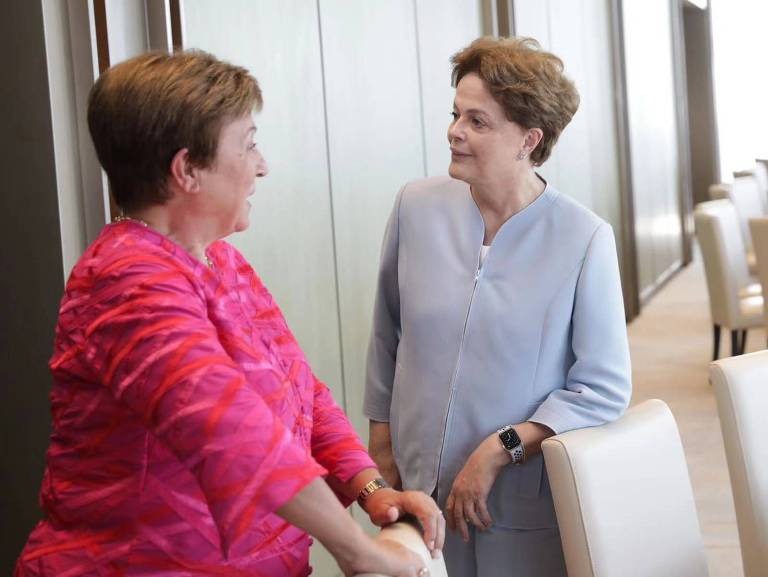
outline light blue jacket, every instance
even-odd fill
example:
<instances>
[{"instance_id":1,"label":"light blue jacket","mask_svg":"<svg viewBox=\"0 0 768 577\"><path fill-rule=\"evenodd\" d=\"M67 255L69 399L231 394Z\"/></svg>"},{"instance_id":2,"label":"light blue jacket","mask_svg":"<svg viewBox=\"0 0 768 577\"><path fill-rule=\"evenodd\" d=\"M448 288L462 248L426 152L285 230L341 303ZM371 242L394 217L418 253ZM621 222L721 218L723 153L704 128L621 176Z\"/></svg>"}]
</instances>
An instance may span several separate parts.
<instances>
[{"instance_id":1,"label":"light blue jacket","mask_svg":"<svg viewBox=\"0 0 768 577\"><path fill-rule=\"evenodd\" d=\"M530 420L546 425L557 433L611 421L622 415L631 395L630 363L615 243L611 227L588 210L550 186L530 205L510 219L499 229L481 269L477 269L484 235L484 222L466 183L443 176L409 183L399 193L385 234L369 352L364 412L371 419L390 423L394 455L405 487L432 493L437 486L441 506L450 491L454 478L482 440L502 426ZM550 490L540 454L521 466L505 466L491 492L487 506L497 525L515 528L556 527Z\"/></svg>"}]
</instances>

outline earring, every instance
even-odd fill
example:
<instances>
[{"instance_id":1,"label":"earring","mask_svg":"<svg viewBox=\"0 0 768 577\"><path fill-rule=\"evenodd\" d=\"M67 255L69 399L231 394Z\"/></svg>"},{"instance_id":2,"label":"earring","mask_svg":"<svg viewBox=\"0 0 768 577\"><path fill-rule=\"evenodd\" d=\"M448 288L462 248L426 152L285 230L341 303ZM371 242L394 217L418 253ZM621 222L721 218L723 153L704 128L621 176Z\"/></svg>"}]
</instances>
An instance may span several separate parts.
<instances>
[{"instance_id":1,"label":"earring","mask_svg":"<svg viewBox=\"0 0 768 577\"><path fill-rule=\"evenodd\" d=\"M527 157L527 153L524 148L523 150L522 150L518 153L516 158L521 161L526 159Z\"/></svg>"}]
</instances>

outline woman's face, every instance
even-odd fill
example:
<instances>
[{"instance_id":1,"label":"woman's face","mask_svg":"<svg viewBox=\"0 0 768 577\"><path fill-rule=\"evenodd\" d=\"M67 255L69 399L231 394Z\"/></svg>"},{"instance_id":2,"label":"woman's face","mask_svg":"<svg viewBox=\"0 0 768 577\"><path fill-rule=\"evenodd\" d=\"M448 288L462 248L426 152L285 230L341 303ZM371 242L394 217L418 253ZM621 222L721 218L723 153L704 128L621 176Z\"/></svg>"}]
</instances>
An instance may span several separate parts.
<instances>
[{"instance_id":1,"label":"woman's face","mask_svg":"<svg viewBox=\"0 0 768 577\"><path fill-rule=\"evenodd\" d=\"M450 175L471 185L487 186L503 182L522 168L530 169L529 161L519 161L516 156L524 149L530 152L525 146L529 131L507 118L502 107L492 96L479 76L475 73L469 73L462 78L457 85L452 116L453 120L449 126L447 135L451 150Z\"/></svg>"},{"instance_id":2,"label":"woman's face","mask_svg":"<svg viewBox=\"0 0 768 577\"><path fill-rule=\"evenodd\" d=\"M211 167L201 170L201 190L204 195L203 206L206 218L215 218L222 237L248 228L250 203L247 199L255 192L256 178L265 176L268 172L267 163L255 143L256 126L252 115L248 114L224 125L221 131L215 160Z\"/></svg>"}]
</instances>

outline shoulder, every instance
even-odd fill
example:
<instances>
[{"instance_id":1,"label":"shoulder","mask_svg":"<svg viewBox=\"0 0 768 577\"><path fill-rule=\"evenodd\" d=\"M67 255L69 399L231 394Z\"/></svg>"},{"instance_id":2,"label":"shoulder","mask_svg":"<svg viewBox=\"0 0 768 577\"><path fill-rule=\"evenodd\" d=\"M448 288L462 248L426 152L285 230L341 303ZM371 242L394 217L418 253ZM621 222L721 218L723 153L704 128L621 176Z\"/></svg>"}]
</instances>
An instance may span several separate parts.
<instances>
[{"instance_id":1,"label":"shoulder","mask_svg":"<svg viewBox=\"0 0 768 577\"><path fill-rule=\"evenodd\" d=\"M472 201L469 187L465 182L454 179L448 176L437 176L410 181L404 185L399 194L396 203L397 210L401 213L410 213L426 210L434 215L433 211L464 212Z\"/></svg>"},{"instance_id":2,"label":"shoulder","mask_svg":"<svg viewBox=\"0 0 768 577\"><path fill-rule=\"evenodd\" d=\"M458 195L465 194L469 191L469 187L465 182L454 179L446 175L444 176L436 176L413 180L406 183L401 191L401 196L427 198L449 198L453 195Z\"/></svg>"},{"instance_id":3,"label":"shoulder","mask_svg":"<svg viewBox=\"0 0 768 577\"><path fill-rule=\"evenodd\" d=\"M154 231L144 230L135 225L120 223L107 225L96 240L91 244L72 270L66 289L67 295L88 293L94 296L102 291L123 294L138 286L162 289L172 287L176 290L191 291L199 282L193 259L181 249Z\"/></svg>"},{"instance_id":4,"label":"shoulder","mask_svg":"<svg viewBox=\"0 0 768 577\"><path fill-rule=\"evenodd\" d=\"M611 225L591 210L569 196L548 185L552 190L554 197L552 210L553 222L557 229L560 236L564 236L576 241L580 241L589 244L596 235L602 235L608 233L612 235L612 229Z\"/></svg>"}]
</instances>

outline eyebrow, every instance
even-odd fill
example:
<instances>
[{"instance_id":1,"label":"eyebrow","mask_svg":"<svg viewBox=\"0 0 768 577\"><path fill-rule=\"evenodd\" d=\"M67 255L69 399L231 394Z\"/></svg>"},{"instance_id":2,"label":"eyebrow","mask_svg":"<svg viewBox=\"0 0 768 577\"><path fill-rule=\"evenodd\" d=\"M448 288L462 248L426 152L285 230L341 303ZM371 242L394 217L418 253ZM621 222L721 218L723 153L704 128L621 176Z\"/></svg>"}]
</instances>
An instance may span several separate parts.
<instances>
[{"instance_id":1,"label":"eyebrow","mask_svg":"<svg viewBox=\"0 0 768 577\"><path fill-rule=\"evenodd\" d=\"M475 108L471 108L464 111L462 112L467 113L489 115L490 115L490 113L484 110ZM457 107L454 102L453 108L457 110L459 109Z\"/></svg>"}]
</instances>

